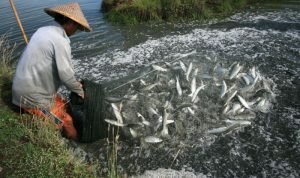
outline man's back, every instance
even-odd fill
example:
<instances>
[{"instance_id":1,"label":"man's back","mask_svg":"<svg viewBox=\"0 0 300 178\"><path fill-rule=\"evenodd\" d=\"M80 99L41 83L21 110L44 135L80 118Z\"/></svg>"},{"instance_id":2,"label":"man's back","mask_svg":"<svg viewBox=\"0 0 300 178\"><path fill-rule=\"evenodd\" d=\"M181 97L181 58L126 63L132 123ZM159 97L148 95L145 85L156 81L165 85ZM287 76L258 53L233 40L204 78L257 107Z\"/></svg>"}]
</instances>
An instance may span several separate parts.
<instances>
[{"instance_id":1,"label":"man's back","mask_svg":"<svg viewBox=\"0 0 300 178\"><path fill-rule=\"evenodd\" d=\"M61 84L59 75L57 69L57 64L55 56L60 53L64 53L67 59L65 60L70 60L71 56L70 41L65 33L63 28L59 26L47 26L39 29L34 33L28 45L22 55L17 68L13 83L13 103L17 105L22 106L28 107L45 106L49 106L53 95L56 94L57 90Z\"/></svg>"}]
</instances>

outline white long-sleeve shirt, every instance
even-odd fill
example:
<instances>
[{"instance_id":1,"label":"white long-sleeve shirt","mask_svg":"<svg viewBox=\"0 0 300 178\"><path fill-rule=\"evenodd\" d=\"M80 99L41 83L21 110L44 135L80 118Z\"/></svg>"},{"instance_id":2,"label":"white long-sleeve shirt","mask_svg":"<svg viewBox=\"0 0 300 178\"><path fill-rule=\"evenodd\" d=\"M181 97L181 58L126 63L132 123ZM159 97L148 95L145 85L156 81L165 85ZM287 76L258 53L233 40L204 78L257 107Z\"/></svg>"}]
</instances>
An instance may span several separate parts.
<instances>
[{"instance_id":1,"label":"white long-sleeve shirt","mask_svg":"<svg viewBox=\"0 0 300 178\"><path fill-rule=\"evenodd\" d=\"M16 71L13 81L12 92L12 102L18 106L27 108L44 107L50 108L52 103L53 96L57 93L58 89L61 85L65 85L68 89L81 95L83 91L79 83L74 76L75 74L71 61L71 52L70 41L63 28L59 25L54 26L48 26L40 28L34 33L20 59Z\"/></svg>"}]
</instances>

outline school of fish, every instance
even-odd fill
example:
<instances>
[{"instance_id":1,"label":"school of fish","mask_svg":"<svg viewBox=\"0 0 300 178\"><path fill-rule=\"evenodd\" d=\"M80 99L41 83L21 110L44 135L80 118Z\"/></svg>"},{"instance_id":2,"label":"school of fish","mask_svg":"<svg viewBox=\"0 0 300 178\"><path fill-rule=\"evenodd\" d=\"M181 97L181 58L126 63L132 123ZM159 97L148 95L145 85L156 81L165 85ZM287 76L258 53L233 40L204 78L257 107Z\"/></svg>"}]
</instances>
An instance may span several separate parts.
<instances>
[{"instance_id":1,"label":"school of fish","mask_svg":"<svg viewBox=\"0 0 300 178\"><path fill-rule=\"evenodd\" d=\"M235 62L230 65L226 66L220 63L215 63L213 68L209 68L203 64L197 63L194 61L178 61L171 63L166 62L152 65L152 73L134 81L120 89L127 94L120 96L112 96L106 97L109 115L105 121L112 126L120 127L121 133L127 138L140 141L144 143L159 143L170 140L182 140L195 139L201 135L204 137L209 134L226 134L250 125L256 117L257 113L265 113L269 112L275 99L275 84L269 79L264 77L255 66L247 68L238 62Z\"/></svg>"}]
</instances>

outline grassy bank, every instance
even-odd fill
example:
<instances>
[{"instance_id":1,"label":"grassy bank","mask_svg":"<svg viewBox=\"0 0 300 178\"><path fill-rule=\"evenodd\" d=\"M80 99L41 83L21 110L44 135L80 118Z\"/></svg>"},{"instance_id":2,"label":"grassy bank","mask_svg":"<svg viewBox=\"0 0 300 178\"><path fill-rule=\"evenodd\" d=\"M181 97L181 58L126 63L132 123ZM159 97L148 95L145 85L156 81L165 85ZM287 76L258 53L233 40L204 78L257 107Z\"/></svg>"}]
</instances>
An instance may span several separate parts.
<instances>
[{"instance_id":1,"label":"grassy bank","mask_svg":"<svg viewBox=\"0 0 300 178\"><path fill-rule=\"evenodd\" d=\"M95 177L96 167L94 164L89 165L74 157L64 142L62 137L52 124L48 123L40 118L33 117L26 114L20 114L11 104L11 90L12 78L15 64L11 64L14 47L8 44L4 36L0 36L0 109L0 146L1 150L0 155L0 177L53 177L57 178L64 177Z\"/></svg>"},{"instance_id":2,"label":"grassy bank","mask_svg":"<svg viewBox=\"0 0 300 178\"><path fill-rule=\"evenodd\" d=\"M245 7L249 4L260 0L104 0L101 8L105 15L105 16L110 22L114 22L122 24L135 24L140 22L151 21L160 21L164 20L167 21L190 20L199 20L204 21L213 18L221 18L226 16L232 13Z\"/></svg>"}]
</instances>

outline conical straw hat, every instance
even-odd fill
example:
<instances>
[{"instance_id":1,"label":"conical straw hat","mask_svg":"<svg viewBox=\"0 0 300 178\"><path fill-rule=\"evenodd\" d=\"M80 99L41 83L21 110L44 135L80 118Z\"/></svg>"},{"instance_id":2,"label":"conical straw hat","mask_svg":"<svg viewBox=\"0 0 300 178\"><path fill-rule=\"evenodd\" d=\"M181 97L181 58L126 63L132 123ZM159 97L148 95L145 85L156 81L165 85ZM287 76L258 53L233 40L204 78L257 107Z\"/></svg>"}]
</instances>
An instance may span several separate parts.
<instances>
[{"instance_id":1,"label":"conical straw hat","mask_svg":"<svg viewBox=\"0 0 300 178\"><path fill-rule=\"evenodd\" d=\"M63 16L67 17L81 25L84 29L84 31L90 32L92 30L89 25L78 3L70 3L68 4L67 4L51 8L45 8L44 11L49 15L55 18L55 15L58 14L65 15Z\"/></svg>"}]
</instances>

